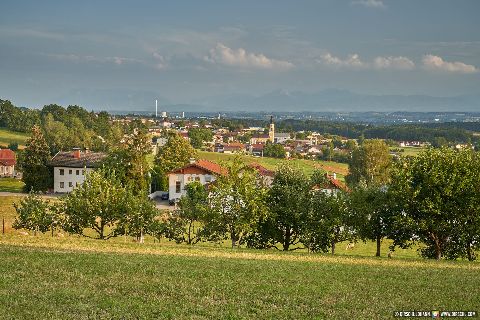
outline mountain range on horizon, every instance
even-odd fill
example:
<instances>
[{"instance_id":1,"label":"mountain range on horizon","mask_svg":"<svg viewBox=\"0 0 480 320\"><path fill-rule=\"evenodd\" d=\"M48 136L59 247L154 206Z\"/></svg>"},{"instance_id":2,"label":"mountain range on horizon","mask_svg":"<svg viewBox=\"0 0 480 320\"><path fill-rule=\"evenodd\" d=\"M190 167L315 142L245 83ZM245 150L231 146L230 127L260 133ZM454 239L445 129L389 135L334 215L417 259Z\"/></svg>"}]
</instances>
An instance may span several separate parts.
<instances>
[{"instance_id":1,"label":"mountain range on horizon","mask_svg":"<svg viewBox=\"0 0 480 320\"><path fill-rule=\"evenodd\" d=\"M155 99L158 99L159 111L176 112L180 111L191 112L230 112L234 111L259 112L354 112L378 111L383 112L403 111L412 112L457 112L480 112L480 95L462 95L447 97L438 97L426 95L372 95L355 93L347 90L329 89L315 92L291 91L280 89L261 95L239 94L228 94L211 96L180 103L163 98L161 94L153 91L141 91L124 89L94 90L81 89L67 93L48 103L57 103L65 106L70 105L79 105L89 110L122 111L138 112L155 111ZM37 104L36 108L42 106Z\"/></svg>"}]
</instances>

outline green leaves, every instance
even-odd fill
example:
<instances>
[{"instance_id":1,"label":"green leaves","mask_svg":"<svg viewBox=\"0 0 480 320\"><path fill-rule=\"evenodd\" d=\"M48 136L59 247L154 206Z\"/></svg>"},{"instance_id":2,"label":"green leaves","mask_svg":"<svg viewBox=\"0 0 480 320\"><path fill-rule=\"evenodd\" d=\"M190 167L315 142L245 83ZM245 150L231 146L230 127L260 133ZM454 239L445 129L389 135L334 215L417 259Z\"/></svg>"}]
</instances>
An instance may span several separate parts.
<instances>
[{"instance_id":1,"label":"green leaves","mask_svg":"<svg viewBox=\"0 0 480 320\"><path fill-rule=\"evenodd\" d=\"M14 229L24 229L34 231L45 232L55 227L58 222L58 216L54 206L47 200L43 200L36 192L30 192L27 197L22 199L19 204L13 204L18 215L13 224Z\"/></svg>"}]
</instances>

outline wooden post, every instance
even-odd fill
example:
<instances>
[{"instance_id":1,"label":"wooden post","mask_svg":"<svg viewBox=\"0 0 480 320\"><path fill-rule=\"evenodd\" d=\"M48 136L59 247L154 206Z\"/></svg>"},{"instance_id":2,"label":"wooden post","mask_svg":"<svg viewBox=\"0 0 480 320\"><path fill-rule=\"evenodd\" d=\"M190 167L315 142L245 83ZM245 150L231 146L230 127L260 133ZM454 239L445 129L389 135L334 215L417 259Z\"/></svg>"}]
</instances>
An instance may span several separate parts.
<instances>
[{"instance_id":1,"label":"wooden post","mask_svg":"<svg viewBox=\"0 0 480 320\"><path fill-rule=\"evenodd\" d=\"M2 219L2 233L5 234L5 220L3 216Z\"/></svg>"}]
</instances>

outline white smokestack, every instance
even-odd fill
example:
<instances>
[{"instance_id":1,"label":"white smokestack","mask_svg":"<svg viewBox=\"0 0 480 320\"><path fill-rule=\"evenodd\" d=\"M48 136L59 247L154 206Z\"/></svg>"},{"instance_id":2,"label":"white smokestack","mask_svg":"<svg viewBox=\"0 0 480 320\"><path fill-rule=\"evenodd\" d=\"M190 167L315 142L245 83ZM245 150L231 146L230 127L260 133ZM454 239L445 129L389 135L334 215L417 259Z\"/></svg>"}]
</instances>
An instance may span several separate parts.
<instances>
[{"instance_id":1,"label":"white smokestack","mask_svg":"<svg viewBox=\"0 0 480 320\"><path fill-rule=\"evenodd\" d=\"M156 112L155 113L155 117L158 117L158 101L156 98L155 102Z\"/></svg>"}]
</instances>

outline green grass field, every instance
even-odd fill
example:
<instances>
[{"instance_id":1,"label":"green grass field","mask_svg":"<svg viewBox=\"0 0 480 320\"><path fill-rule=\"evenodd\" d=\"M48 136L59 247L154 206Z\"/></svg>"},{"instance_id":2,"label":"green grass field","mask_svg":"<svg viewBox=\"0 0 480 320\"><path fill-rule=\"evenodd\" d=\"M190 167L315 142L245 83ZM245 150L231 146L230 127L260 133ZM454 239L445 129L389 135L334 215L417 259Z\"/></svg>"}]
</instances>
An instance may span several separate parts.
<instances>
[{"instance_id":1,"label":"green grass field","mask_svg":"<svg viewBox=\"0 0 480 320\"><path fill-rule=\"evenodd\" d=\"M419 260L414 250L397 250L394 259L387 259L385 255L388 243L383 243L383 258L373 258L375 247L373 243L358 243L353 250L345 250L345 244L339 245L335 257L328 254L311 254L299 251L286 253L273 250L229 249L224 246L206 243L194 246L180 245L163 240L159 243L148 237L145 244L133 243L131 238L119 237L106 241L94 240L72 235L52 236L48 233L35 236L22 234L10 228L16 214L12 204L21 200L22 195L0 197L0 217L6 220L6 233L0 235L0 319L215 319L219 318L236 319L380 319L391 318L395 310L480 310L480 263Z\"/></svg>"},{"instance_id":2,"label":"green grass field","mask_svg":"<svg viewBox=\"0 0 480 320\"><path fill-rule=\"evenodd\" d=\"M23 192L24 183L19 179L9 178L0 178L0 192L13 192L18 193Z\"/></svg>"},{"instance_id":3,"label":"green grass field","mask_svg":"<svg viewBox=\"0 0 480 320\"><path fill-rule=\"evenodd\" d=\"M264 157L256 157L248 155L240 155L241 159L247 163L253 163L255 162L260 164L268 169L273 170L280 164L284 162L294 163L296 165L308 175L310 175L316 168L320 168L330 173L336 172L339 178L343 180L344 176L348 173L348 165L346 164L329 161L324 161L297 159L291 159L289 160ZM229 161L236 156L233 154L229 154L209 152L199 151L199 156L200 158L216 162Z\"/></svg>"},{"instance_id":4,"label":"green grass field","mask_svg":"<svg viewBox=\"0 0 480 320\"><path fill-rule=\"evenodd\" d=\"M442 262L405 259L392 260L373 258L268 252L242 249L234 250L221 248L191 247L175 245L126 243L83 239L69 237L49 242L41 237L27 236L23 239L0 236L0 318L11 319L154 319L252 319L391 319L395 310L480 310L480 263Z\"/></svg>"},{"instance_id":5,"label":"green grass field","mask_svg":"<svg viewBox=\"0 0 480 320\"><path fill-rule=\"evenodd\" d=\"M0 145L7 146L11 143L18 143L19 147L20 148L24 148L27 140L29 136L28 134L24 133L17 132L2 128L0 128Z\"/></svg>"}]
</instances>

